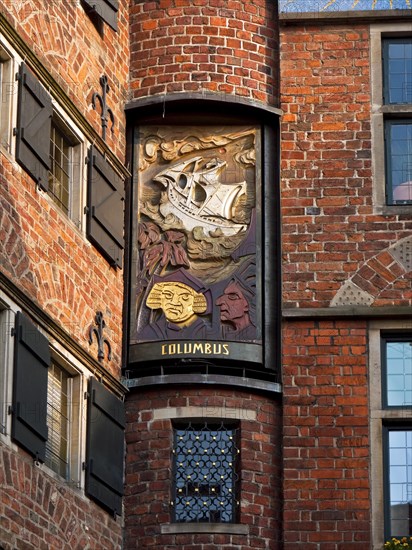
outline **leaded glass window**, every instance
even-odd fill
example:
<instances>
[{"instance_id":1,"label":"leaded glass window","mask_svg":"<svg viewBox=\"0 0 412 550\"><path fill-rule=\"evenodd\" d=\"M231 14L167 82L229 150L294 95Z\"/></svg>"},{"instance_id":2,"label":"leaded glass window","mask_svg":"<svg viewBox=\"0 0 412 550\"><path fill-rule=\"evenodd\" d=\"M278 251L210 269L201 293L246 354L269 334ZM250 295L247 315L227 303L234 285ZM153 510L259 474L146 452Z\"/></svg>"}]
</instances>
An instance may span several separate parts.
<instances>
[{"instance_id":1,"label":"leaded glass window","mask_svg":"<svg viewBox=\"0 0 412 550\"><path fill-rule=\"evenodd\" d=\"M46 445L46 458L45 463L53 470L64 478L69 478L70 428L71 430L70 413L70 377L68 373L53 361L49 369L48 380L47 415L48 437Z\"/></svg>"},{"instance_id":2,"label":"leaded glass window","mask_svg":"<svg viewBox=\"0 0 412 550\"><path fill-rule=\"evenodd\" d=\"M388 434L387 457L388 463L386 469L388 479L387 488L389 498L386 499L388 521L387 524L391 531L387 533L387 537L402 537L412 534L412 429L388 428Z\"/></svg>"},{"instance_id":3,"label":"leaded glass window","mask_svg":"<svg viewBox=\"0 0 412 550\"><path fill-rule=\"evenodd\" d=\"M70 156L71 152L71 145L62 131L53 123L51 131L50 148L51 169L49 176L49 192L56 204L68 215L70 210L71 162Z\"/></svg>"},{"instance_id":4,"label":"leaded glass window","mask_svg":"<svg viewBox=\"0 0 412 550\"><path fill-rule=\"evenodd\" d=\"M389 112L385 121L386 169L386 203L392 205L412 203L412 118L399 119L399 113ZM403 105L412 105L412 38L389 38L383 40L383 106L399 106L395 109L401 109Z\"/></svg>"},{"instance_id":5,"label":"leaded glass window","mask_svg":"<svg viewBox=\"0 0 412 550\"><path fill-rule=\"evenodd\" d=\"M383 346L384 368L385 373L384 380L384 405L390 407L412 406L412 337L395 337L383 338Z\"/></svg>"},{"instance_id":6,"label":"leaded glass window","mask_svg":"<svg viewBox=\"0 0 412 550\"><path fill-rule=\"evenodd\" d=\"M174 522L202 522L233 523L237 521L239 505L239 477L238 472L240 453L238 439L238 428L235 424L197 423L188 422L184 424L175 424L174 429L173 464L174 476L173 496Z\"/></svg>"}]
</instances>

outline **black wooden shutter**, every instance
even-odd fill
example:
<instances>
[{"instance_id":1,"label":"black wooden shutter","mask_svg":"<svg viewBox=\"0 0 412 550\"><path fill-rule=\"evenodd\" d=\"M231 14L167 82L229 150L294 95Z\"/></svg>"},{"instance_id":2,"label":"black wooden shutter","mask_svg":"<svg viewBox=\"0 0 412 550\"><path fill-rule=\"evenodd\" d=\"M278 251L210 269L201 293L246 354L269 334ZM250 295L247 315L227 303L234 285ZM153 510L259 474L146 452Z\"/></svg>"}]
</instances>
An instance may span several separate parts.
<instances>
[{"instance_id":1,"label":"black wooden shutter","mask_svg":"<svg viewBox=\"0 0 412 550\"><path fill-rule=\"evenodd\" d=\"M119 6L118 0L83 0L84 4L87 6L95 13L105 22L116 31L118 30L117 21L117 14Z\"/></svg>"},{"instance_id":2,"label":"black wooden shutter","mask_svg":"<svg viewBox=\"0 0 412 550\"><path fill-rule=\"evenodd\" d=\"M48 436L47 419L47 396L48 368L50 364L50 352L48 339L22 314L17 312L14 336L15 337L12 418L12 428L11 435L14 440L23 447L39 461L43 463L45 459L46 441Z\"/></svg>"},{"instance_id":3,"label":"black wooden shutter","mask_svg":"<svg viewBox=\"0 0 412 550\"><path fill-rule=\"evenodd\" d=\"M16 134L16 159L19 163L30 175L43 190L48 191L48 174L50 167L50 141L52 110L51 97L33 74L27 68L23 62L20 67L18 77L19 83L17 123Z\"/></svg>"},{"instance_id":4,"label":"black wooden shutter","mask_svg":"<svg viewBox=\"0 0 412 550\"><path fill-rule=\"evenodd\" d=\"M123 402L114 395L95 379L91 377L89 384L87 432L86 483L85 489L88 495L114 514L121 515L122 509L124 458L124 437L125 415Z\"/></svg>"},{"instance_id":5,"label":"black wooden shutter","mask_svg":"<svg viewBox=\"0 0 412 550\"><path fill-rule=\"evenodd\" d=\"M104 158L102 154L93 147L89 149L88 168L88 192L87 225L87 237L114 266L122 267L122 253L124 246L124 182Z\"/></svg>"}]
</instances>

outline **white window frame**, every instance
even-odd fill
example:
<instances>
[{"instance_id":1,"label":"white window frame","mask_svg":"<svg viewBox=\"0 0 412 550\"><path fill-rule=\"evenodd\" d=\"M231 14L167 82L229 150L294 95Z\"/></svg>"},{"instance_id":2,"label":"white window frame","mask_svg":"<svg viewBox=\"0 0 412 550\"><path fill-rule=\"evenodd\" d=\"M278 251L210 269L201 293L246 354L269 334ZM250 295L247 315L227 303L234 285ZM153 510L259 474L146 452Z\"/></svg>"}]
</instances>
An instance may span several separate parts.
<instances>
[{"instance_id":1,"label":"white window frame","mask_svg":"<svg viewBox=\"0 0 412 550\"><path fill-rule=\"evenodd\" d=\"M412 23L397 23L395 27L393 24L373 24L370 28L370 61L371 83L371 136L372 144L371 148L372 160L373 192L373 203L375 214L412 214L412 205L387 205L386 200L386 185L385 148L384 133L385 129L384 122L384 114L403 114L411 117L412 124L412 104L385 105L383 101L383 74L382 43L384 38L393 38L412 37Z\"/></svg>"},{"instance_id":2,"label":"white window frame","mask_svg":"<svg viewBox=\"0 0 412 550\"><path fill-rule=\"evenodd\" d=\"M12 122L15 91L16 87L14 77L14 59L13 55L9 53L8 49L4 47L2 41L0 41L0 148L11 154L12 142Z\"/></svg>"},{"instance_id":3,"label":"white window frame","mask_svg":"<svg viewBox=\"0 0 412 550\"><path fill-rule=\"evenodd\" d=\"M70 159L69 206L69 211L67 215L63 210L56 202L51 193L45 194L54 206L68 219L72 221L76 228L84 234L86 225L85 220L85 213L87 186L86 175L86 166L84 161L88 144L85 137L66 115L62 109L56 101L52 100L53 110L53 122L67 139L70 144Z\"/></svg>"},{"instance_id":4,"label":"white window frame","mask_svg":"<svg viewBox=\"0 0 412 550\"><path fill-rule=\"evenodd\" d=\"M73 223L74 227L81 233L84 240L88 242L86 238L86 215L85 211L87 196L87 172L85 163L86 153L91 144L64 109L56 100L52 97L53 117L58 125L67 135L68 139L72 144L72 158L71 162L72 188L68 215L58 206L51 195L47 193L42 193L58 212ZM15 77L19 67L23 60L1 33L0 35L0 62L4 60L0 67L0 152L7 156L8 161L19 170L25 171L18 164L15 158L16 146L16 139L12 131L17 125L18 82ZM3 104L3 97L7 100ZM4 71L5 77L1 76Z\"/></svg>"},{"instance_id":5,"label":"white window frame","mask_svg":"<svg viewBox=\"0 0 412 550\"><path fill-rule=\"evenodd\" d=\"M385 485L383 427L386 421L409 421L412 427L412 407L399 408L384 408L382 391L383 361L381 354L381 336L383 332L391 332L398 333L402 331L412 331L412 318L411 320L371 321L369 325L369 420L370 424L371 490L372 538L373 550L382 550L384 543L384 489Z\"/></svg>"},{"instance_id":6,"label":"white window frame","mask_svg":"<svg viewBox=\"0 0 412 550\"><path fill-rule=\"evenodd\" d=\"M86 456L86 432L87 404L86 393L88 381L92 374L87 368L59 343L45 333L48 338L52 360L72 376L71 435L69 460L70 466L70 479L62 477L45 464L37 465L51 477L75 489L81 489L84 495L85 479L85 473L82 466ZM0 289L0 442L17 452L20 447L10 439L12 418L8 411L13 401L13 380L14 340L12 334L15 324L15 316L21 309Z\"/></svg>"}]
</instances>

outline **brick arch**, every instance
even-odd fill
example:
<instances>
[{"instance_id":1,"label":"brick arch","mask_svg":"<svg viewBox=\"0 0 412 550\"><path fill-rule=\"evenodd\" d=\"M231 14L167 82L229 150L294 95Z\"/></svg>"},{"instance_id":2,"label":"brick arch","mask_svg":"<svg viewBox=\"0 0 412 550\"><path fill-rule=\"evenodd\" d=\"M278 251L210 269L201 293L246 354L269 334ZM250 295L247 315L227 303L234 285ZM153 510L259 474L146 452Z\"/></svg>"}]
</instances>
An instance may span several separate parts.
<instances>
[{"instance_id":1,"label":"brick arch","mask_svg":"<svg viewBox=\"0 0 412 550\"><path fill-rule=\"evenodd\" d=\"M331 307L342 306L364 305L377 307L397 305L412 306L412 236L408 236L382 251L364 263L356 273L347 281L341 287L331 302Z\"/></svg>"},{"instance_id":2,"label":"brick arch","mask_svg":"<svg viewBox=\"0 0 412 550\"><path fill-rule=\"evenodd\" d=\"M8 182L13 177L16 165L8 160L4 155L1 155L0 172L0 184L2 188L0 199L0 270L6 273L14 282L18 282L34 298L36 297L38 284L35 276L31 268L31 250L28 242L24 242L22 236L22 227L23 221L15 206L15 200Z\"/></svg>"}]
</instances>

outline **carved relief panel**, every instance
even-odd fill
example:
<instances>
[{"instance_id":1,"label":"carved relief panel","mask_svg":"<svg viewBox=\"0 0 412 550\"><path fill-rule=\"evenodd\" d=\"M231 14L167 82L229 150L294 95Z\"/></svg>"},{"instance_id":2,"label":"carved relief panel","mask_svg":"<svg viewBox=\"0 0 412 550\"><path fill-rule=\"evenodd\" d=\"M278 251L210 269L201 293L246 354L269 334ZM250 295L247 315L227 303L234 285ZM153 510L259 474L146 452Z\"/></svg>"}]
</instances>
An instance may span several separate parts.
<instances>
[{"instance_id":1,"label":"carved relief panel","mask_svg":"<svg viewBox=\"0 0 412 550\"><path fill-rule=\"evenodd\" d=\"M168 358L209 357L261 362L261 296L257 280L261 269L258 251L260 247L260 161L260 130L255 127L225 126L182 127L170 126L141 126L138 131L134 154L136 167L134 177L136 191L132 251L132 301L130 327L131 358L133 362Z\"/></svg>"}]
</instances>

